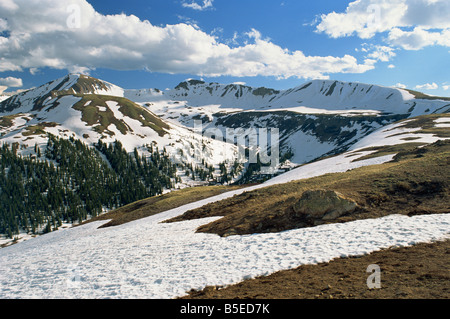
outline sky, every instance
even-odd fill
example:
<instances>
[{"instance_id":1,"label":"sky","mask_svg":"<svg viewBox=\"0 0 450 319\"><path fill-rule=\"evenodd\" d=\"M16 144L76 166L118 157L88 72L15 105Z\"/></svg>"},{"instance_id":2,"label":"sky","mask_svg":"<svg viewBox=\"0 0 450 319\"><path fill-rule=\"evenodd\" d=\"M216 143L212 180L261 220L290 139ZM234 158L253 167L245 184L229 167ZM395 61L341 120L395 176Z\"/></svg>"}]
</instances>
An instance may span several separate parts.
<instances>
[{"instance_id":1,"label":"sky","mask_svg":"<svg viewBox=\"0 0 450 319\"><path fill-rule=\"evenodd\" d=\"M191 78L220 83L242 83L256 87L263 86L281 90L291 88L313 79L328 79L399 87L421 91L431 95L450 96L450 0L319 0L311 1L289 0L67 0L0 0L0 91L13 92L35 87L70 73L83 73L115 84L127 89L158 88L163 90Z\"/></svg>"}]
</instances>

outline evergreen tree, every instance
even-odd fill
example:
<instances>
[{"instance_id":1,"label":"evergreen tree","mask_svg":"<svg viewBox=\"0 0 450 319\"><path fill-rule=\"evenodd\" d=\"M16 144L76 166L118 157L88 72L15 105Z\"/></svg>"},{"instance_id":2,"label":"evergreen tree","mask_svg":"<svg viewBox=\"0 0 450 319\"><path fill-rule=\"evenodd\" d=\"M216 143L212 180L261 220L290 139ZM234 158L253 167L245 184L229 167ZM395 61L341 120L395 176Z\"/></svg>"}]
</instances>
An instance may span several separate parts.
<instances>
[{"instance_id":1,"label":"evergreen tree","mask_svg":"<svg viewBox=\"0 0 450 319\"><path fill-rule=\"evenodd\" d=\"M119 141L108 145L100 141L92 148L73 138L66 140L49 135L47 146L43 154L39 154L40 148L35 144L35 151L39 158L23 157L18 154L19 144L3 144L0 148L0 232L11 237L18 233L20 228L28 229L34 233L56 229L64 222L80 222L88 218L99 215L104 208L113 209L147 197L162 194L163 190L173 187L177 168L170 160L167 154L160 154L158 149L152 147L153 152L147 157L139 155L137 148L132 154L128 154ZM104 161L100 153L104 154L110 165Z\"/></svg>"}]
</instances>

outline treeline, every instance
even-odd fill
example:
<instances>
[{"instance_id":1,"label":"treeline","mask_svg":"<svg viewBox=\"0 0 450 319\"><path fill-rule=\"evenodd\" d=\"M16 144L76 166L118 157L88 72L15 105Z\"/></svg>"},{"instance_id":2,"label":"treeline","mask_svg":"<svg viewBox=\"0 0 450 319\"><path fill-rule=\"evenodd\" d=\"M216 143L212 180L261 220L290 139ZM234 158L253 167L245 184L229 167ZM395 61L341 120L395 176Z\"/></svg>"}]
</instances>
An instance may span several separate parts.
<instances>
[{"instance_id":1,"label":"treeline","mask_svg":"<svg viewBox=\"0 0 450 319\"><path fill-rule=\"evenodd\" d=\"M105 209L113 209L144 198L161 194L165 188L172 188L176 178L177 167L171 163L167 154L152 149L149 157L140 156L136 149L133 154L128 154L119 141L108 145L100 141L94 149L75 139L64 140L50 135L46 149L42 152L36 147L36 155L22 156L17 154L17 146L4 144L0 148L0 233L13 237L22 229L35 233L40 231L49 232L61 226L63 222L80 222L101 213Z\"/></svg>"}]
</instances>

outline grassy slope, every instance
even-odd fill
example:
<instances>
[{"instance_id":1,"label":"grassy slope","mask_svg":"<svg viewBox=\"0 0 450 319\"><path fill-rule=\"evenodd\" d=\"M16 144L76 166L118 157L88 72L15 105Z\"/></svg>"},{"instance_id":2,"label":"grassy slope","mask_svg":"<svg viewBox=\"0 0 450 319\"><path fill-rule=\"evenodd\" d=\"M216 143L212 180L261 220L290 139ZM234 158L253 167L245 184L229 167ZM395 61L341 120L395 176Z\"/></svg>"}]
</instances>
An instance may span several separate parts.
<instances>
[{"instance_id":1,"label":"grassy slope","mask_svg":"<svg viewBox=\"0 0 450 319\"><path fill-rule=\"evenodd\" d=\"M450 138L450 129L443 127L436 127L435 120L443 117L442 114L433 114L429 115L425 115L416 117L414 119L403 121L404 123L400 126L395 128L420 129L413 132L408 131L403 133L393 135L391 136L396 136L414 134L432 134L437 137L444 138ZM413 142L421 137L407 137L400 139L409 143L404 143L400 144L367 148L359 150L356 153L364 151L377 151L373 153L356 159L355 161L359 161L391 154L396 154L401 151L408 151L420 146L426 145L425 143ZM450 120L450 115L448 117Z\"/></svg>"},{"instance_id":2,"label":"grassy slope","mask_svg":"<svg viewBox=\"0 0 450 319\"><path fill-rule=\"evenodd\" d=\"M433 213L450 213L450 190L449 186L450 176L450 141L440 141L434 144L421 148L407 149L397 155L395 161L379 165L364 167L343 173L329 174L309 179L269 187L246 193L187 212L183 215L168 221L172 222L214 216L224 216L223 218L199 228L199 232L214 233L223 236L270 232L277 232L295 228L313 226L305 224L305 220L298 216L293 211L292 206L298 201L305 190L316 189L329 189L337 191L348 197L353 199L359 204L359 208L353 214L341 217L331 222L344 222L366 218L375 218L393 214L402 214L409 215Z\"/></svg>"},{"instance_id":3,"label":"grassy slope","mask_svg":"<svg viewBox=\"0 0 450 319\"><path fill-rule=\"evenodd\" d=\"M165 129L170 129L167 124L144 108L124 98L111 96L89 94L87 95L76 95L82 98L79 102L74 105L73 108L82 112L82 120L91 126L95 125L94 129L99 133L114 134L107 129L109 125L114 124L122 134L126 134L130 129L125 122L114 117L113 111L109 109L106 102L110 101L118 103L120 112L126 116L138 121L144 126L150 127L162 137L166 132ZM106 109L105 111L100 111L99 107L102 107ZM90 105L86 105L89 101Z\"/></svg>"},{"instance_id":4,"label":"grassy slope","mask_svg":"<svg viewBox=\"0 0 450 319\"><path fill-rule=\"evenodd\" d=\"M424 93L408 89L403 89L405 90L412 94L417 99L436 100L450 101L450 97L444 97L432 96L425 94Z\"/></svg>"},{"instance_id":5,"label":"grassy slope","mask_svg":"<svg viewBox=\"0 0 450 319\"><path fill-rule=\"evenodd\" d=\"M42 123L35 125L27 126L23 132L22 133L23 136L41 135L45 135L46 133L45 128L50 128L55 127L59 124L58 123L52 122L42 122Z\"/></svg>"},{"instance_id":6,"label":"grassy slope","mask_svg":"<svg viewBox=\"0 0 450 319\"><path fill-rule=\"evenodd\" d=\"M205 186L201 187L188 188L158 196L149 198L133 203L92 219L84 223L102 220L112 220L101 227L107 227L120 225L129 222L154 215L178 207L210 197L241 188L246 186Z\"/></svg>"},{"instance_id":7,"label":"grassy slope","mask_svg":"<svg viewBox=\"0 0 450 319\"><path fill-rule=\"evenodd\" d=\"M3 116L0 117L0 128L9 128L14 125L14 120L19 117L24 115L22 113L18 113L13 115Z\"/></svg>"}]
</instances>

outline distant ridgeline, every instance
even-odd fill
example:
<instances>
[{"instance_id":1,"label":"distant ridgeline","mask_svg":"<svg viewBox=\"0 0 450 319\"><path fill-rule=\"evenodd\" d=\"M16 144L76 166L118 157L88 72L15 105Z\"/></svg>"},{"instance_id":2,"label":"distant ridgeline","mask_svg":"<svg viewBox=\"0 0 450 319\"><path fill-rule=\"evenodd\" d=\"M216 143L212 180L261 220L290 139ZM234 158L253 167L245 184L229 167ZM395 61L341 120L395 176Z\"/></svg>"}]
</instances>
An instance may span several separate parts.
<instances>
[{"instance_id":1,"label":"distant ridgeline","mask_svg":"<svg viewBox=\"0 0 450 319\"><path fill-rule=\"evenodd\" d=\"M47 146L43 153L37 146L35 150L36 156L18 156L18 145L3 144L0 148L0 233L13 237L22 229L36 233L40 231L49 232L61 226L63 222L79 222L99 214L105 209L112 209L152 196L162 194L163 189L170 189L178 179L176 175L177 168L165 153L153 148L149 149L151 155L147 157L139 156L137 151L129 155L118 141L109 145L99 142L94 149L73 138L66 140L50 135ZM109 164L103 159L102 155L108 160Z\"/></svg>"}]
</instances>

